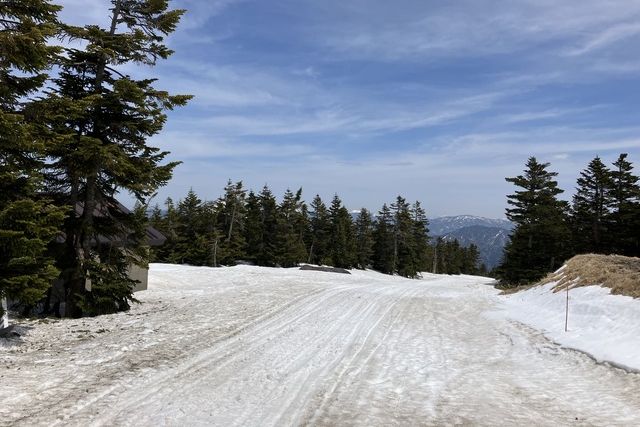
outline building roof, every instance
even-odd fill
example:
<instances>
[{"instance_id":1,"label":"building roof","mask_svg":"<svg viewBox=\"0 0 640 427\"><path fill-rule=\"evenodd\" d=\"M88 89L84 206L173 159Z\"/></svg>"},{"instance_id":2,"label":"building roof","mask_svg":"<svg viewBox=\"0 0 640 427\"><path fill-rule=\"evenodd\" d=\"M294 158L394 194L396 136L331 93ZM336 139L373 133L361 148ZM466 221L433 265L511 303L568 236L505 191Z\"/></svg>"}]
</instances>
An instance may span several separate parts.
<instances>
[{"instance_id":1,"label":"building roof","mask_svg":"<svg viewBox=\"0 0 640 427\"><path fill-rule=\"evenodd\" d=\"M102 218L122 216L127 216L132 214L132 212L115 199L109 202L98 203L94 209L93 217L98 219ZM113 235L108 235L98 234L97 239L100 244L110 244L118 246L125 245L133 232L125 230ZM158 230L148 224L146 231L147 242L149 246L159 246L165 243L166 237ZM78 202L75 207L75 211L78 216L82 215L84 210L84 206L82 202ZM67 239L63 232L56 240L61 243ZM95 245L95 241L92 243Z\"/></svg>"}]
</instances>

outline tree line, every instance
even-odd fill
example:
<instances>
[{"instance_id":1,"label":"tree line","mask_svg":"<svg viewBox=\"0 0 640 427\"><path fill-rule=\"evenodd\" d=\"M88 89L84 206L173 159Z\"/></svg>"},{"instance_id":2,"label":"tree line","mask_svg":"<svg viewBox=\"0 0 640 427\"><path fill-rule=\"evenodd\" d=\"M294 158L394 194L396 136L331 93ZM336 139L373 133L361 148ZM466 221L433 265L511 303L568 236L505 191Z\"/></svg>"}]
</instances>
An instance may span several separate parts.
<instances>
[{"instance_id":1,"label":"tree line","mask_svg":"<svg viewBox=\"0 0 640 427\"><path fill-rule=\"evenodd\" d=\"M434 246L429 244L428 221L420 202L410 203L400 195L393 203L385 204L375 215L365 208L353 214L346 208L337 194L328 205L317 194L308 205L303 199L301 189L295 192L287 190L279 203L267 185L259 192L244 189L242 182L229 182L224 189L224 194L215 201L202 201L193 190L176 203L169 197L163 207L157 206L150 212L150 223L168 238L165 244L152 250L151 259L157 262L180 263L211 266L234 265L241 262L264 266L292 267L302 263L328 265L343 268L371 268L383 273L413 278L433 268L442 273L457 274L463 273L478 274L478 249L474 246L468 248L462 247L456 242L446 242L439 238Z\"/></svg>"},{"instance_id":2,"label":"tree line","mask_svg":"<svg viewBox=\"0 0 640 427\"><path fill-rule=\"evenodd\" d=\"M91 24L80 26L67 24L57 19L61 8L48 0L0 1L0 297L20 302L26 310L37 304L48 306L54 279L62 283L61 299L67 316L79 316L127 309L132 301L133 282L126 273L130 263L146 264L144 216L123 211L116 201L118 192L127 191L143 204L170 179L175 163L165 161L166 153L146 143L149 138L161 131L166 120L166 111L185 104L191 96L171 95L154 87L155 79L137 79L124 72L133 64L153 65L173 53L164 43L165 37L174 31L184 10L169 10L167 0L111 0L110 8L104 10L109 22L106 27ZM120 242L116 246L103 242Z\"/></svg>"},{"instance_id":3,"label":"tree line","mask_svg":"<svg viewBox=\"0 0 640 427\"><path fill-rule=\"evenodd\" d=\"M505 179L520 188L508 197L507 218L516 224L505 250L503 260L496 273L506 287L537 281L549 272L559 268L566 259L577 254L589 253L604 254L617 254L636 257L640 255L640 194L639 177L635 175L627 154L623 152L609 168L599 157L595 157L580 174L574 196L570 203L557 197L563 193L555 179L557 173L548 170L550 163L541 163L534 157L528 158L523 175Z\"/></svg>"}]
</instances>

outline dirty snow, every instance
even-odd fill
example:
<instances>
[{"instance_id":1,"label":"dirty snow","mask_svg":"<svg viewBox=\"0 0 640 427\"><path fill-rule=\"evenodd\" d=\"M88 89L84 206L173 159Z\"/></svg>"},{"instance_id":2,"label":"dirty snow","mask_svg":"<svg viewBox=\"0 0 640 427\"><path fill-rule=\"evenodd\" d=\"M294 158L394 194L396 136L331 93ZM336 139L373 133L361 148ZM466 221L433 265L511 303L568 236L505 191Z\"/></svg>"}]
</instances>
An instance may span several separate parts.
<instances>
[{"instance_id":1,"label":"dirty snow","mask_svg":"<svg viewBox=\"0 0 640 427\"><path fill-rule=\"evenodd\" d=\"M627 296L611 295L609 288L598 286L577 287L569 289L569 304L568 329L565 333L566 299L566 291L553 292L556 282L552 282L543 286L536 287L507 296L504 314L509 318L516 320L544 332L545 336L567 348L572 348L587 353L600 362L607 362L626 369L640 372L640 301Z\"/></svg>"},{"instance_id":2,"label":"dirty snow","mask_svg":"<svg viewBox=\"0 0 640 427\"><path fill-rule=\"evenodd\" d=\"M0 345L0 426L171 425L263 426L278 425L348 425L369 426L410 425L640 425L640 376L597 363L583 353L562 349L538 331L496 313L509 305L484 279L478 277L425 275L424 280L411 280L354 270L352 275L244 266L216 269L155 264L151 268L149 289L136 295L143 302L127 313L88 319L29 321L18 326L23 338Z\"/></svg>"}]
</instances>

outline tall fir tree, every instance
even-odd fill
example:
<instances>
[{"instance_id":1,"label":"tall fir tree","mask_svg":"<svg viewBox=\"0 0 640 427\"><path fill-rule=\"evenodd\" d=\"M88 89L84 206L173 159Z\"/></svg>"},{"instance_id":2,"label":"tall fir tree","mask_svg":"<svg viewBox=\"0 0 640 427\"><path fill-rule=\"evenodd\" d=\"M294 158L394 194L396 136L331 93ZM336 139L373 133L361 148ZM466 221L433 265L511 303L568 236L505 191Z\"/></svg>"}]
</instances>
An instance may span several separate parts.
<instances>
[{"instance_id":1,"label":"tall fir tree","mask_svg":"<svg viewBox=\"0 0 640 427\"><path fill-rule=\"evenodd\" d=\"M373 263L373 268L378 271L387 274L393 274L395 270L394 259L395 254L394 239L394 224L393 215L387 204L383 204L374 223L374 240Z\"/></svg>"},{"instance_id":2,"label":"tall fir tree","mask_svg":"<svg viewBox=\"0 0 640 427\"><path fill-rule=\"evenodd\" d=\"M253 191L249 191L246 198L245 209L245 215L243 233L245 244L245 252L247 260L253 263L257 263L260 249L262 242L263 225L262 218L262 213L260 199Z\"/></svg>"},{"instance_id":3,"label":"tall fir tree","mask_svg":"<svg viewBox=\"0 0 640 427\"><path fill-rule=\"evenodd\" d=\"M177 217L178 219L177 230L179 238L176 244L175 255L180 256L180 263L192 265L206 265L209 258L209 247L204 242L205 238L204 231L205 228L203 210L203 202L191 188L185 198L179 201L177 209Z\"/></svg>"},{"instance_id":4,"label":"tall fir tree","mask_svg":"<svg viewBox=\"0 0 640 427\"><path fill-rule=\"evenodd\" d=\"M278 241L276 246L277 258L277 264L283 267L292 267L297 265L307 259L307 253L303 236L300 231L301 227L304 227L303 220L304 222L302 207L304 203L302 200L302 189L300 189L294 194L288 188L278 209L278 218L277 235Z\"/></svg>"},{"instance_id":5,"label":"tall fir tree","mask_svg":"<svg viewBox=\"0 0 640 427\"><path fill-rule=\"evenodd\" d=\"M309 255L308 262L319 265L331 263L331 252L330 243L331 223L329 213L326 206L318 194L316 195L310 204L311 240L309 244Z\"/></svg>"},{"instance_id":6,"label":"tall fir tree","mask_svg":"<svg viewBox=\"0 0 640 427\"><path fill-rule=\"evenodd\" d=\"M612 244L610 232L611 220L611 209L614 203L613 194L613 181L611 172L598 156L589 163L585 170L581 172L577 182L578 187L573 198L572 226L574 235L573 241L577 253L610 253Z\"/></svg>"},{"instance_id":7,"label":"tall fir tree","mask_svg":"<svg viewBox=\"0 0 640 427\"><path fill-rule=\"evenodd\" d=\"M429 243L428 228L428 220L426 214L426 212L419 201L417 201L412 205L413 223L413 237L415 244L416 269L420 272L428 271L429 267L427 260L427 255Z\"/></svg>"},{"instance_id":8,"label":"tall fir tree","mask_svg":"<svg viewBox=\"0 0 640 427\"><path fill-rule=\"evenodd\" d=\"M415 231L415 225L409 203L402 196L397 196L396 201L391 206L391 210L393 214L393 256L392 258L393 272L406 277L416 277L418 273L417 243Z\"/></svg>"},{"instance_id":9,"label":"tall fir tree","mask_svg":"<svg viewBox=\"0 0 640 427\"><path fill-rule=\"evenodd\" d=\"M44 166L47 138L32 122L31 116L40 113L29 99L34 93L42 88L54 56L59 50L47 42L58 32L57 12L61 9L45 0L0 1L0 300L8 297L28 309L45 295L58 273L52 258L47 252L47 246L58 232L64 213L44 197L41 172ZM0 317L3 310L0 306Z\"/></svg>"},{"instance_id":10,"label":"tall fir tree","mask_svg":"<svg viewBox=\"0 0 640 427\"><path fill-rule=\"evenodd\" d=\"M259 194L259 199L261 215L261 225L260 229L261 233L257 250L256 261L258 265L267 266L277 266L277 248L278 238L277 234L278 222L278 207L275 197L269 188L265 185Z\"/></svg>"},{"instance_id":11,"label":"tall fir tree","mask_svg":"<svg viewBox=\"0 0 640 427\"><path fill-rule=\"evenodd\" d=\"M524 174L506 180L521 189L508 196L508 203L511 207L506 210L507 218L515 224L510 241L505 248L502 262L497 271L499 278L507 286L529 283L540 279L547 273L560 267L566 258L571 255L570 238L567 215L567 203L558 199L558 195L562 193L555 179L558 173L547 171L549 163L539 163L535 157L529 157Z\"/></svg>"},{"instance_id":12,"label":"tall fir tree","mask_svg":"<svg viewBox=\"0 0 640 427\"><path fill-rule=\"evenodd\" d=\"M65 55L59 56L60 73L38 109L45 111L39 118L57 138L47 154L55 161L51 170L51 185L63 193L66 203L72 206L65 224L67 248L65 260L66 306L68 316L78 317L85 311L97 312L91 306L103 280L97 280L101 275L121 284L108 308L103 295L99 312L128 309L134 282L128 279L126 265L141 261L132 256L132 250L146 242L131 242L121 250L119 262L103 263L97 268L93 260L101 255L95 246L98 235L117 238L133 227L134 215L117 215L115 196L122 190L131 192L142 204L169 180L176 163L163 163L167 154L147 143L149 138L161 131L166 119L165 111L185 104L191 96L172 96L153 87L155 79L135 79L118 69L131 63L154 65L158 59L165 59L173 52L164 45L164 37L174 31L183 11L168 10L168 0L112 0L107 29L97 25L65 26L66 36L81 42L65 49ZM89 290L88 281L90 276L94 285Z\"/></svg>"},{"instance_id":13,"label":"tall fir tree","mask_svg":"<svg viewBox=\"0 0 640 427\"><path fill-rule=\"evenodd\" d=\"M342 205L342 202L336 193L329 209L329 215L331 223L330 244L330 253L331 265L342 268L352 268L355 262L355 243L352 219L348 209Z\"/></svg>"},{"instance_id":14,"label":"tall fir tree","mask_svg":"<svg viewBox=\"0 0 640 427\"><path fill-rule=\"evenodd\" d=\"M241 181L233 183L229 180L224 189L225 193L219 201L218 205L221 211L218 216L220 223L220 227L223 232L225 237L221 243L223 249L219 258L220 262L225 265L233 265L238 260L244 258L244 251L246 243L244 239L243 231L245 212L245 202L246 192Z\"/></svg>"},{"instance_id":15,"label":"tall fir tree","mask_svg":"<svg viewBox=\"0 0 640 427\"><path fill-rule=\"evenodd\" d=\"M372 262L374 242L373 229L373 219L371 213L366 208L362 208L359 213L354 224L355 228L356 252L356 267L360 269L365 269L371 267Z\"/></svg>"},{"instance_id":16,"label":"tall fir tree","mask_svg":"<svg viewBox=\"0 0 640 427\"><path fill-rule=\"evenodd\" d=\"M632 163L627 159L628 155L623 152L613 164L614 167L611 173L612 181L612 196L613 200L611 218L611 236L613 252L624 255L640 257L640 188L638 176L634 175Z\"/></svg>"}]
</instances>

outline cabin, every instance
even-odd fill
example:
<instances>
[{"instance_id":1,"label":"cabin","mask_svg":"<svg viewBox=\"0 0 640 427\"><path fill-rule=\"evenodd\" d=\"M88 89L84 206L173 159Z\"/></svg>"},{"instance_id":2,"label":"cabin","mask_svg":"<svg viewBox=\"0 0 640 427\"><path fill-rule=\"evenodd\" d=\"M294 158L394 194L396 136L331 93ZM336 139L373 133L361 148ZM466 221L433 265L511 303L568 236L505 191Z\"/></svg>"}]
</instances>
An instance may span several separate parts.
<instances>
[{"instance_id":1,"label":"cabin","mask_svg":"<svg viewBox=\"0 0 640 427\"><path fill-rule=\"evenodd\" d=\"M102 256L107 255L113 251L126 247L128 243L132 241L131 235L133 231L124 229L109 235L98 234L92 241L92 246ZM94 209L94 221L99 222L101 218L123 218L133 213L123 205L117 201L113 201L100 203ZM138 285L135 287L134 292L146 290L148 286L148 267L141 267L135 264L130 264L128 268L128 273L130 278L137 281ZM146 231L146 240L149 247L159 246L165 243L166 237L159 231L151 226L147 226ZM82 203L78 203L75 208L77 216L81 216L84 210ZM62 234L57 240L58 243L63 244L67 238ZM90 281L87 282L87 290L90 290Z\"/></svg>"},{"instance_id":2,"label":"cabin","mask_svg":"<svg viewBox=\"0 0 640 427\"><path fill-rule=\"evenodd\" d=\"M124 229L108 236L100 234L93 239L92 246L99 253L104 256L123 248L131 241L132 231ZM65 316L65 289L63 279L57 279L52 285L51 292L45 303L35 311L51 312L61 316ZM99 222L101 218L125 217L133 213L118 201L113 201L108 203L101 203L94 209L94 221ZM143 267L132 263L128 267L128 276L137 283L133 291L137 292L146 290L148 286L148 267ZM146 242L149 247L159 246L166 242L166 237L155 228L148 226L146 230ZM0 330L9 326L8 311L13 305L12 301L0 298L4 315L0 317ZM56 244L63 245L66 241L66 237L63 232L56 239ZM78 203L75 208L77 215L81 215L84 209L82 204ZM91 290L91 282L88 278L85 285L86 290Z\"/></svg>"}]
</instances>

